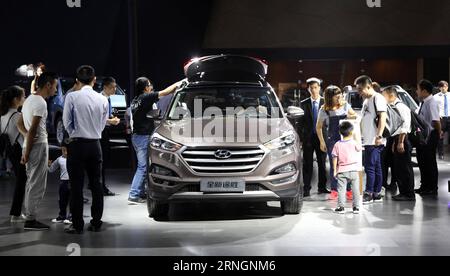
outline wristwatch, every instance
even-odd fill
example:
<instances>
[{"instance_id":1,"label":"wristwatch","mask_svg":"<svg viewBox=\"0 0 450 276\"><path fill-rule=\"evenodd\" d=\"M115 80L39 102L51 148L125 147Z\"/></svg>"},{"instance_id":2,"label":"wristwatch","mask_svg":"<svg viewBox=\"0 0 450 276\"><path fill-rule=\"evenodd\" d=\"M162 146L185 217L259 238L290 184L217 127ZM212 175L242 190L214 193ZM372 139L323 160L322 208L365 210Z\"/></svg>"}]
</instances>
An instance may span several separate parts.
<instances>
[{"instance_id":1,"label":"wristwatch","mask_svg":"<svg viewBox=\"0 0 450 276\"><path fill-rule=\"evenodd\" d=\"M383 136L376 136L376 139L383 139Z\"/></svg>"}]
</instances>

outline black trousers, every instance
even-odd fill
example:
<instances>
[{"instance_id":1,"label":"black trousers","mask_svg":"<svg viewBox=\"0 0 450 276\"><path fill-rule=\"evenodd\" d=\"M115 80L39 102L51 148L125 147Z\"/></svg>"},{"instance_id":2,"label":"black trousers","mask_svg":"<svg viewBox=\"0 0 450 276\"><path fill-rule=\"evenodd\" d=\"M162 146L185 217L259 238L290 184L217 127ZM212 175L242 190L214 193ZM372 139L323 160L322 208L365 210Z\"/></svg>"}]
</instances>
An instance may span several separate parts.
<instances>
[{"instance_id":1,"label":"black trousers","mask_svg":"<svg viewBox=\"0 0 450 276\"><path fill-rule=\"evenodd\" d=\"M397 136L394 141L394 145L395 149L393 155L393 169L395 169L396 175L395 181L397 181L400 193L402 195L410 197L415 197L414 189L415 187L413 166L411 160L412 151L412 147L408 139L406 137L404 144L405 152L402 154L397 151L397 146L399 141L399 137ZM392 152L392 148L385 148L390 150Z\"/></svg>"},{"instance_id":2,"label":"black trousers","mask_svg":"<svg viewBox=\"0 0 450 276\"><path fill-rule=\"evenodd\" d=\"M327 188L326 183L327 185L326 169L325 165L327 153L322 152L320 148L320 143L319 139L316 135L312 135L311 141L305 141L303 145L303 172L304 190L309 192L311 189L311 184L313 171L314 153L316 154L318 166L318 175L319 181L318 186L319 190L324 190Z\"/></svg>"},{"instance_id":3,"label":"black trousers","mask_svg":"<svg viewBox=\"0 0 450 276\"><path fill-rule=\"evenodd\" d=\"M437 147L439 140L439 135L436 130L433 130L429 138L427 145L417 147L417 157L420 170L421 178L421 190L428 191L438 191L438 170L436 156Z\"/></svg>"},{"instance_id":4,"label":"black trousers","mask_svg":"<svg viewBox=\"0 0 450 276\"><path fill-rule=\"evenodd\" d=\"M442 131L445 132L450 132L450 117L445 118L441 119ZM439 156L443 156L444 154L444 138L440 139L439 138L438 150Z\"/></svg>"},{"instance_id":5,"label":"black trousers","mask_svg":"<svg viewBox=\"0 0 450 276\"><path fill-rule=\"evenodd\" d=\"M67 213L67 208L69 204L70 198L70 182L67 180L61 180L60 186L59 189L59 206L60 210L59 213L59 217L64 218L68 218Z\"/></svg>"},{"instance_id":6,"label":"black trousers","mask_svg":"<svg viewBox=\"0 0 450 276\"><path fill-rule=\"evenodd\" d=\"M86 173L88 177L90 189L92 193L92 202L91 213L92 217L91 224L96 227L100 227L102 223L101 219L103 214L104 202L103 189L100 181L100 177L102 161L102 153L100 143L100 141L93 140L87 141L78 141L71 142L68 148L68 153L67 166L70 178L71 198L70 202L72 217L73 227L78 230L83 230L84 226L83 213L83 207L84 205L83 198L84 178Z\"/></svg>"},{"instance_id":7,"label":"black trousers","mask_svg":"<svg viewBox=\"0 0 450 276\"><path fill-rule=\"evenodd\" d=\"M16 179L15 188L12 205L10 212L10 216L20 216L22 213L22 208L24 200L26 183L27 179L26 171L26 167L20 163L22 155L22 148L17 144L13 146L13 150L9 157L12 164Z\"/></svg>"},{"instance_id":8,"label":"black trousers","mask_svg":"<svg viewBox=\"0 0 450 276\"><path fill-rule=\"evenodd\" d=\"M396 168L394 165L394 154L392 151L392 147L394 143L394 138L392 137L387 139L387 143L385 148L382 154L382 159L383 181L383 186L386 187L388 186L388 174L390 168L391 170L391 184L393 184L397 181L396 176Z\"/></svg>"},{"instance_id":9,"label":"black trousers","mask_svg":"<svg viewBox=\"0 0 450 276\"><path fill-rule=\"evenodd\" d=\"M101 181L103 189L105 193L108 189L106 185L106 169L108 165L108 160L110 160L110 137L109 132L107 128L105 128L105 129L102 133L102 137L100 141L103 156L103 160L101 168Z\"/></svg>"}]
</instances>

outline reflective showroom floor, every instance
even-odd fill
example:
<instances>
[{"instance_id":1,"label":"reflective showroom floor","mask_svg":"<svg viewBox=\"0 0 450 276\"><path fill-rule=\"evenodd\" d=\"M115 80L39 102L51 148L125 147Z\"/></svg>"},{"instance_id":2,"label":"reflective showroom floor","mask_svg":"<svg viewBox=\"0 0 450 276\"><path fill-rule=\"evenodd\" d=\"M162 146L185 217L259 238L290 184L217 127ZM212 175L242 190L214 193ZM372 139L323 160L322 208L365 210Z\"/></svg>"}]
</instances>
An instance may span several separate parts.
<instances>
[{"instance_id":1,"label":"reflective showroom floor","mask_svg":"<svg viewBox=\"0 0 450 276\"><path fill-rule=\"evenodd\" d=\"M271 203L267 205L231 204L182 204L174 206L167 221L155 221L148 218L146 205L132 206L127 205L127 194L132 174L127 170L110 170L108 180L112 190L119 193L119 196L106 199L104 220L106 224L103 233L86 233L81 236L69 236L63 233L64 225L53 225L49 232L23 232L23 225L12 226L9 222L8 215L13 186L11 181L0 180L0 255L68 255L74 245L81 255L215 255L243 255L247 256L300 255L450 255L450 197L447 186L447 181L450 177L450 160L440 162L440 195L438 200L417 197L417 203L401 203L391 202L389 193L384 203L364 207L360 215L336 215L332 211L336 204L316 195L306 201L301 216L282 216L278 203ZM48 191L42 204L40 219L48 224L57 214L58 175L50 175ZM86 215L90 214L90 207L86 206ZM417 183L419 169L415 169Z\"/></svg>"}]
</instances>

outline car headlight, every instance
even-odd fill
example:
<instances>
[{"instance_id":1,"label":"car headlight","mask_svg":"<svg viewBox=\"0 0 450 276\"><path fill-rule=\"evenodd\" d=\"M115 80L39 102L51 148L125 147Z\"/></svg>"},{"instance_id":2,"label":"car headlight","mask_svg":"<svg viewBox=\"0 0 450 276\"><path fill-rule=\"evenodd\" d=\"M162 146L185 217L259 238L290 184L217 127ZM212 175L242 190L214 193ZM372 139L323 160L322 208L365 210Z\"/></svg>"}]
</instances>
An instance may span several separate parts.
<instances>
[{"instance_id":1,"label":"car headlight","mask_svg":"<svg viewBox=\"0 0 450 276\"><path fill-rule=\"evenodd\" d=\"M181 145L171 141L166 138L165 138L158 134L154 134L151 139L151 140L150 144L151 148L163 150L173 152L175 152L182 148L182 146Z\"/></svg>"},{"instance_id":2,"label":"car headlight","mask_svg":"<svg viewBox=\"0 0 450 276\"><path fill-rule=\"evenodd\" d=\"M264 146L270 150L282 149L292 145L295 144L296 140L296 138L295 134L291 131L289 131L279 138L275 139L270 142L266 143Z\"/></svg>"}]
</instances>

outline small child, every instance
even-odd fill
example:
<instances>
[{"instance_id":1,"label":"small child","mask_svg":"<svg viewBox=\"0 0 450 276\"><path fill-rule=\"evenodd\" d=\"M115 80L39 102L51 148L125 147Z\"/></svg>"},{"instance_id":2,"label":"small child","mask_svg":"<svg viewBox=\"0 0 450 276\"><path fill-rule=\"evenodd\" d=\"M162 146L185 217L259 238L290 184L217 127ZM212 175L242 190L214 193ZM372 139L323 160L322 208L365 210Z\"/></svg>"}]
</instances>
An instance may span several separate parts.
<instances>
[{"instance_id":1,"label":"small child","mask_svg":"<svg viewBox=\"0 0 450 276\"><path fill-rule=\"evenodd\" d=\"M353 135L354 127L352 123L345 121L340 126L340 133L344 139L337 143L334 148L332 153L334 170L335 176L338 182L338 207L335 212L343 215L345 212L346 195L347 185L351 184L353 192L353 214L359 214L360 202L360 188L359 173L362 168L362 146L353 139Z\"/></svg>"},{"instance_id":2,"label":"small child","mask_svg":"<svg viewBox=\"0 0 450 276\"><path fill-rule=\"evenodd\" d=\"M70 196L70 190L69 177L66 165L67 161L67 148L63 147L62 150L62 156L60 157L52 163L52 161L49 161L49 172L52 173L56 172L59 168L60 172L60 176L59 199L59 215L56 219L52 220L53 223L57 223L72 224L70 216L67 216L67 209L69 204Z\"/></svg>"}]
</instances>

